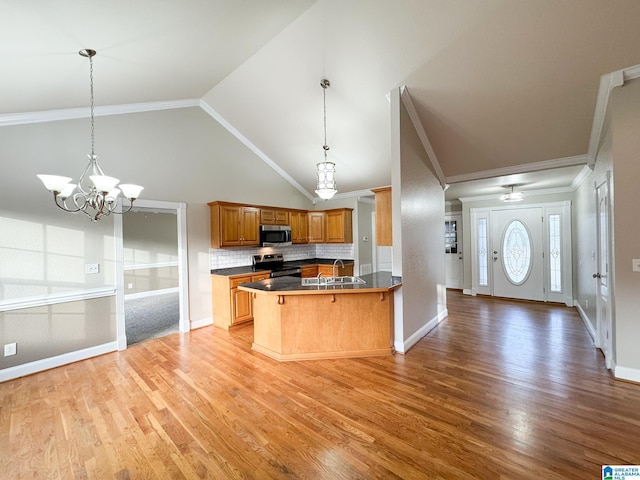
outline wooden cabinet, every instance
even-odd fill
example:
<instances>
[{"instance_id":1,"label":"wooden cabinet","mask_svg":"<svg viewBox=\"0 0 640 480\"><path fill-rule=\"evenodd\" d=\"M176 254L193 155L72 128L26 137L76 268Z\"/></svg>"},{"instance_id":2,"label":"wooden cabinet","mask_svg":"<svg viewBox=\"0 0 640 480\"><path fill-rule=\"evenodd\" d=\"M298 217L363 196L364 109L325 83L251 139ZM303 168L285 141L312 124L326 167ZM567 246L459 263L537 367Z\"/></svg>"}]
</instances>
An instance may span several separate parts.
<instances>
[{"instance_id":1,"label":"wooden cabinet","mask_svg":"<svg viewBox=\"0 0 640 480\"><path fill-rule=\"evenodd\" d=\"M340 276L353 276L353 265L346 265L342 267L338 264L335 268L335 276L334 273L334 268L332 264L322 264L317 266L318 268L318 273L321 273L323 277Z\"/></svg>"},{"instance_id":2,"label":"wooden cabinet","mask_svg":"<svg viewBox=\"0 0 640 480\"><path fill-rule=\"evenodd\" d=\"M301 268L301 277L304 278L309 278L316 277L318 273L318 266L316 265L307 265L302 267Z\"/></svg>"},{"instance_id":3,"label":"wooden cabinet","mask_svg":"<svg viewBox=\"0 0 640 480\"><path fill-rule=\"evenodd\" d=\"M375 195L375 208L376 230L376 246L392 246L392 204L391 187L383 187L385 188L372 189Z\"/></svg>"},{"instance_id":4,"label":"wooden cabinet","mask_svg":"<svg viewBox=\"0 0 640 480\"><path fill-rule=\"evenodd\" d=\"M348 208L343 208L339 209L326 210L326 221L327 225L326 230L326 243L353 243L352 213L352 209Z\"/></svg>"},{"instance_id":5,"label":"wooden cabinet","mask_svg":"<svg viewBox=\"0 0 640 480\"><path fill-rule=\"evenodd\" d=\"M322 211L310 211L307 216L308 222L308 243L326 243L326 212Z\"/></svg>"},{"instance_id":6,"label":"wooden cabinet","mask_svg":"<svg viewBox=\"0 0 640 480\"><path fill-rule=\"evenodd\" d=\"M260 272L262 273L230 277L226 276L213 275L212 280L213 324L218 327L228 329L233 326L253 319L253 315L252 298L250 293L245 291L239 290L238 286L242 284L269 278L269 272Z\"/></svg>"},{"instance_id":7,"label":"wooden cabinet","mask_svg":"<svg viewBox=\"0 0 640 480\"><path fill-rule=\"evenodd\" d=\"M289 214L290 223L292 231L292 244L303 244L308 243L308 221L307 217L308 215L307 211L290 211Z\"/></svg>"},{"instance_id":8,"label":"wooden cabinet","mask_svg":"<svg viewBox=\"0 0 640 480\"><path fill-rule=\"evenodd\" d=\"M260 208L260 225L290 225L290 215L289 211L280 209L276 209Z\"/></svg>"},{"instance_id":9,"label":"wooden cabinet","mask_svg":"<svg viewBox=\"0 0 640 480\"><path fill-rule=\"evenodd\" d=\"M260 209L255 207L232 204L227 204L219 202L209 203L210 212L211 244L212 248L217 248L237 246L259 246L259 231Z\"/></svg>"}]
</instances>

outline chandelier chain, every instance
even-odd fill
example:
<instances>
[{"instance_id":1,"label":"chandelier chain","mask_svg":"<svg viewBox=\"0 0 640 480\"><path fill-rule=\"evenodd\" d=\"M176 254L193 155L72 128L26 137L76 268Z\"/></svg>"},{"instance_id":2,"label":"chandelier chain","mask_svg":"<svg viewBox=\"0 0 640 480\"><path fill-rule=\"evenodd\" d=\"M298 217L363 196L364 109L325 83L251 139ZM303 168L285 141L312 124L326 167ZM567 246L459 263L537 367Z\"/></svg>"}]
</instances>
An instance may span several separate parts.
<instances>
[{"instance_id":1,"label":"chandelier chain","mask_svg":"<svg viewBox=\"0 0 640 480\"><path fill-rule=\"evenodd\" d=\"M95 155L95 140L94 117L94 88L93 69L93 65L92 56L89 56L90 68L90 114L91 136L91 156Z\"/></svg>"}]
</instances>

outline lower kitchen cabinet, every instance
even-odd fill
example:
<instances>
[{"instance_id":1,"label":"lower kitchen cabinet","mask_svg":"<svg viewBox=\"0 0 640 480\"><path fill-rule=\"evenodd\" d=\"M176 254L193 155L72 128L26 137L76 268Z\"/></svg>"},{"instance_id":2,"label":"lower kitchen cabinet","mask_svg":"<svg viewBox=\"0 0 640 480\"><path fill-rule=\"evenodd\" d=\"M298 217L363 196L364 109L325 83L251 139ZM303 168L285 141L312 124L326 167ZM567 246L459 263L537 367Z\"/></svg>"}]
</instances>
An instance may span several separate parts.
<instances>
[{"instance_id":1,"label":"lower kitchen cabinet","mask_svg":"<svg viewBox=\"0 0 640 480\"><path fill-rule=\"evenodd\" d=\"M335 276L353 276L353 266L352 264L342 267L338 264L335 268ZM318 268L318 274L322 274L323 277L329 277L334 276L334 269L333 265L322 264L317 266Z\"/></svg>"},{"instance_id":2,"label":"lower kitchen cabinet","mask_svg":"<svg viewBox=\"0 0 640 480\"><path fill-rule=\"evenodd\" d=\"M253 316L252 299L250 294L237 288L241 284L257 281L269 278L269 272L262 272L257 274L244 275L231 277L218 275L212 275L212 292L213 320L214 326L226 329L241 323L253 320Z\"/></svg>"}]
</instances>

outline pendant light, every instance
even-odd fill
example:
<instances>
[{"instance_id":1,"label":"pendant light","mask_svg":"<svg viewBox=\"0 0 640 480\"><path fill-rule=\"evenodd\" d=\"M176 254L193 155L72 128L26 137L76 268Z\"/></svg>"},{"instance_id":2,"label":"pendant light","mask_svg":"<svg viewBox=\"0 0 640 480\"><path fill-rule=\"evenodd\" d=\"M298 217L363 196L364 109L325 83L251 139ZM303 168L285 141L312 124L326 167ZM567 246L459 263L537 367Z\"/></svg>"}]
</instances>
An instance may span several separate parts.
<instances>
[{"instance_id":1,"label":"pendant light","mask_svg":"<svg viewBox=\"0 0 640 480\"><path fill-rule=\"evenodd\" d=\"M324 161L317 164L317 186L315 193L321 198L327 200L333 197L337 191L335 179L335 163L327 161L327 153L329 149L326 138L326 90L330 85L329 79L322 79L320 84L323 89L324 113L324 143L323 147L324 155Z\"/></svg>"},{"instance_id":2,"label":"pendant light","mask_svg":"<svg viewBox=\"0 0 640 480\"><path fill-rule=\"evenodd\" d=\"M522 191L516 192L514 190L515 185L510 185L511 189L511 192L501 195L500 200L504 202L514 202L521 201L524 199L524 195Z\"/></svg>"},{"instance_id":3,"label":"pendant light","mask_svg":"<svg viewBox=\"0 0 640 480\"><path fill-rule=\"evenodd\" d=\"M62 210L73 213L81 212L85 214L93 221L98 221L101 217L116 213L125 213L130 211L134 202L139 196L144 187L132 184L122 184L118 185L119 179L105 175L98 164L98 157L95 153L94 118L94 106L93 63L92 59L96 54L96 50L84 49L79 51L80 55L89 59L90 69L90 95L91 151L88 164L77 183L71 183L71 177L52 175L37 175L47 189L53 193L54 203ZM117 212L118 202L120 193L130 201L128 209L122 212Z\"/></svg>"}]
</instances>

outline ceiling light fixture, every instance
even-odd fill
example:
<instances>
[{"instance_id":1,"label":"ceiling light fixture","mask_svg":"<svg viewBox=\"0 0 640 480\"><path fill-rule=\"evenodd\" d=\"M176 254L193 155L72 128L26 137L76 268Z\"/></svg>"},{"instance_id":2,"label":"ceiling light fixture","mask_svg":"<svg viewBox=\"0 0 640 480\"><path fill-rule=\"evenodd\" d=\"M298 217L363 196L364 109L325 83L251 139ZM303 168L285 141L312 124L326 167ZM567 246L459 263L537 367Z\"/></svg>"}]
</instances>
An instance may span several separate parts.
<instances>
[{"instance_id":1,"label":"ceiling light fixture","mask_svg":"<svg viewBox=\"0 0 640 480\"><path fill-rule=\"evenodd\" d=\"M515 202L524 200L524 196L523 192L519 191L520 192L514 192L514 189L515 185L510 185L511 189L511 192L501 195L500 200L504 202Z\"/></svg>"},{"instance_id":2,"label":"ceiling light fixture","mask_svg":"<svg viewBox=\"0 0 640 480\"><path fill-rule=\"evenodd\" d=\"M138 198L143 189L140 185L128 184L122 184L118 185L119 179L105 175L98 164L98 157L95 153L94 118L94 96L93 67L92 57L96 55L96 50L84 49L79 51L80 55L89 59L90 67L90 89L91 99L90 108L91 130L91 152L88 156L89 161L77 184L69 183L73 180L69 177L54 175L37 175L47 189L53 193L54 201L57 206L65 211L73 213L80 212L84 213L93 221L98 221L102 216L106 216L112 213L125 213L131 210L134 200ZM120 193L130 201L128 209L121 212L117 211L119 195Z\"/></svg>"},{"instance_id":3,"label":"ceiling light fixture","mask_svg":"<svg viewBox=\"0 0 640 480\"><path fill-rule=\"evenodd\" d=\"M327 200L333 197L337 191L335 179L335 163L327 161L327 153L329 149L326 139L326 90L330 85L329 79L322 79L320 84L323 89L324 111L324 143L323 147L324 153L324 161L317 164L317 186L315 193L321 198Z\"/></svg>"}]
</instances>

